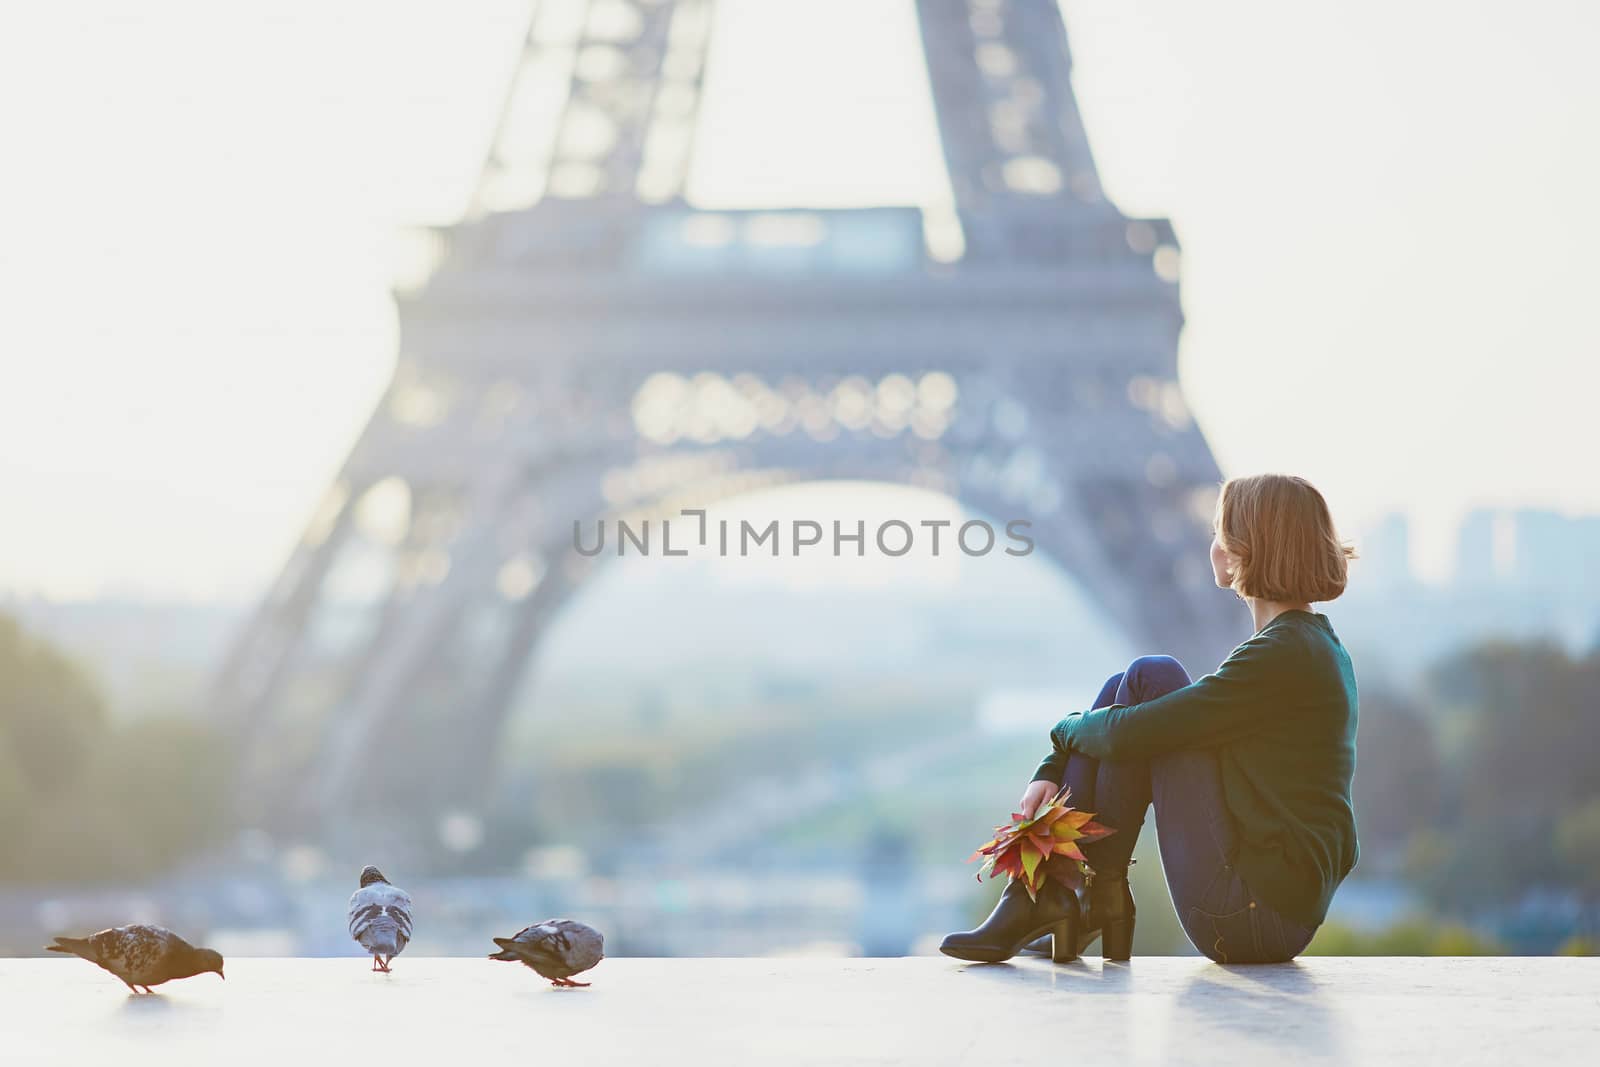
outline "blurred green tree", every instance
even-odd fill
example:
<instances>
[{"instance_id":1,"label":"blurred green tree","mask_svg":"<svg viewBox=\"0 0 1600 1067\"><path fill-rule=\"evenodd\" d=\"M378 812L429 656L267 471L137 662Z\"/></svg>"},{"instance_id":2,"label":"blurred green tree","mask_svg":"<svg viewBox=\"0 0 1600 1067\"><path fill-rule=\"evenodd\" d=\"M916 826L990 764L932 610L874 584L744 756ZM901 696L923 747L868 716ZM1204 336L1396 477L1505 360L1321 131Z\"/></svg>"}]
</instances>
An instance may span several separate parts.
<instances>
[{"instance_id":1,"label":"blurred green tree","mask_svg":"<svg viewBox=\"0 0 1600 1067\"><path fill-rule=\"evenodd\" d=\"M87 672L54 647L25 633L15 621L0 615L0 881L44 882L142 878L162 874L196 851L216 843L230 827L228 804L231 759L221 736L204 724L182 715L150 716L114 727Z\"/></svg>"},{"instance_id":2,"label":"blurred green tree","mask_svg":"<svg viewBox=\"0 0 1600 1067\"><path fill-rule=\"evenodd\" d=\"M1442 810L1442 772L1431 725L1415 705L1393 693L1362 695L1358 728L1357 749L1358 757L1353 789L1364 864L1381 868L1398 865L1413 835L1437 824Z\"/></svg>"},{"instance_id":3,"label":"blurred green tree","mask_svg":"<svg viewBox=\"0 0 1600 1067\"><path fill-rule=\"evenodd\" d=\"M1419 918L1405 921L1378 931L1360 931L1336 921L1324 923L1305 951L1305 955L1344 956L1454 956L1503 954L1504 948L1494 941L1462 925Z\"/></svg>"},{"instance_id":4,"label":"blurred green tree","mask_svg":"<svg viewBox=\"0 0 1600 1067\"><path fill-rule=\"evenodd\" d=\"M9 771L20 778L29 796L45 796L58 791L75 779L83 764L108 727L103 702L87 673L51 645L26 633L14 619L0 614L0 748L11 752Z\"/></svg>"},{"instance_id":5,"label":"blurred green tree","mask_svg":"<svg viewBox=\"0 0 1600 1067\"><path fill-rule=\"evenodd\" d=\"M1436 665L1429 673L1430 688L1442 702L1467 713L1470 724L1463 751L1461 813L1467 820L1482 814L1522 812L1528 821L1553 826L1554 818L1600 795L1600 765L1590 757L1600 739L1600 657L1573 658L1556 645L1492 643L1471 648Z\"/></svg>"},{"instance_id":6,"label":"blurred green tree","mask_svg":"<svg viewBox=\"0 0 1600 1067\"><path fill-rule=\"evenodd\" d=\"M1576 957L1587 957L1600 955L1600 942L1593 938L1578 935L1574 935L1561 944L1557 949L1555 954L1559 956Z\"/></svg>"},{"instance_id":7,"label":"blurred green tree","mask_svg":"<svg viewBox=\"0 0 1600 1067\"><path fill-rule=\"evenodd\" d=\"M1557 852L1570 869L1579 886L1592 913L1600 896L1600 797L1596 797L1565 816L1556 824L1555 841Z\"/></svg>"},{"instance_id":8,"label":"blurred green tree","mask_svg":"<svg viewBox=\"0 0 1600 1067\"><path fill-rule=\"evenodd\" d=\"M1574 657L1550 643L1515 644L1499 642L1473 647L1443 660L1430 670L1427 683L1432 703L1456 739L1453 765L1446 789L1446 813L1433 833L1412 844L1410 868L1423 890L1440 906L1457 911L1507 905L1532 887L1570 885L1575 860L1558 849L1559 827L1600 796L1600 764L1591 757L1600 744L1600 655ZM1582 853L1590 831L1572 822L1568 848Z\"/></svg>"}]
</instances>

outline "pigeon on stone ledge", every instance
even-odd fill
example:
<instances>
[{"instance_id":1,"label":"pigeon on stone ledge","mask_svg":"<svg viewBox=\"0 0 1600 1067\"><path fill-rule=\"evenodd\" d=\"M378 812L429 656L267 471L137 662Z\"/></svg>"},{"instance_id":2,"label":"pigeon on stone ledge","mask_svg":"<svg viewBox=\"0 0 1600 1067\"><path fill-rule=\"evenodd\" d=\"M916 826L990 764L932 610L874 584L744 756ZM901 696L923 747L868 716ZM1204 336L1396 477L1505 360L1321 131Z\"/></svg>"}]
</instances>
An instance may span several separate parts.
<instances>
[{"instance_id":1,"label":"pigeon on stone ledge","mask_svg":"<svg viewBox=\"0 0 1600 1067\"><path fill-rule=\"evenodd\" d=\"M101 930L85 938L56 937L46 950L80 956L118 977L135 993L152 994L151 986L204 973L215 973L223 979L223 957L214 950L196 947L165 928L153 925L135 924Z\"/></svg>"},{"instance_id":2,"label":"pigeon on stone ledge","mask_svg":"<svg viewBox=\"0 0 1600 1067\"><path fill-rule=\"evenodd\" d=\"M494 960L519 961L549 980L556 986L587 986L591 983L571 981L571 976L592 969L603 957L603 938L599 931L586 924L570 919L550 920L525 928L510 938L492 938L501 950L487 958Z\"/></svg>"},{"instance_id":3,"label":"pigeon on stone ledge","mask_svg":"<svg viewBox=\"0 0 1600 1067\"><path fill-rule=\"evenodd\" d=\"M360 874L360 887L350 898L348 919L350 935L373 956L373 970L388 973L390 961L403 950L411 938L412 928L411 900L408 894L391 884L377 867L368 864Z\"/></svg>"}]
</instances>

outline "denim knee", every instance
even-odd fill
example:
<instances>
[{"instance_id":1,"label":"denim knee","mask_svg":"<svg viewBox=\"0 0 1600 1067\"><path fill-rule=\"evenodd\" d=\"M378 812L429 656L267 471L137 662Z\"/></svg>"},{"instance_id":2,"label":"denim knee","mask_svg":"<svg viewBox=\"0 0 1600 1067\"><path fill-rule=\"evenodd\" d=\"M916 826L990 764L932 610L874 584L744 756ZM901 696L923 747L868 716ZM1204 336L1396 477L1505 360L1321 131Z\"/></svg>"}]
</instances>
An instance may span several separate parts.
<instances>
[{"instance_id":1,"label":"denim knee","mask_svg":"<svg viewBox=\"0 0 1600 1067\"><path fill-rule=\"evenodd\" d=\"M1216 752L1209 750L1173 750L1150 758L1152 769L1160 769L1166 786L1182 791L1187 797L1209 797L1220 794L1219 777Z\"/></svg>"},{"instance_id":2,"label":"denim knee","mask_svg":"<svg viewBox=\"0 0 1600 1067\"><path fill-rule=\"evenodd\" d=\"M1124 677L1124 672L1115 673L1105 682L1096 696L1091 707L1095 709L1109 706L1113 704Z\"/></svg>"},{"instance_id":3,"label":"denim knee","mask_svg":"<svg viewBox=\"0 0 1600 1067\"><path fill-rule=\"evenodd\" d=\"M1185 668L1176 658L1166 655L1146 655L1135 659L1125 671L1125 678L1131 691L1138 691L1140 700L1147 700L1189 685L1192 681Z\"/></svg>"}]
</instances>

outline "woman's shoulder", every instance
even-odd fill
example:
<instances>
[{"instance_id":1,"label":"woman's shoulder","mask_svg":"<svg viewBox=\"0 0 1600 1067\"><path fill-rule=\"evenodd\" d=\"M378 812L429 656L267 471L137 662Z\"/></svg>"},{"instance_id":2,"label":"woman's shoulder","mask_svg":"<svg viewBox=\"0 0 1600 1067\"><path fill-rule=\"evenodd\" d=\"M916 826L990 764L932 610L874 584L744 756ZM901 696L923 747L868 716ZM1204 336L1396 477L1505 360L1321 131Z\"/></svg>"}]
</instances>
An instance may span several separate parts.
<instances>
[{"instance_id":1,"label":"woman's shoulder","mask_svg":"<svg viewBox=\"0 0 1600 1067\"><path fill-rule=\"evenodd\" d=\"M1301 611L1283 612L1236 648L1233 655L1253 658L1294 659L1301 665L1324 664L1335 667L1348 666L1348 654L1326 615Z\"/></svg>"},{"instance_id":2,"label":"woman's shoulder","mask_svg":"<svg viewBox=\"0 0 1600 1067\"><path fill-rule=\"evenodd\" d=\"M1354 671L1350 656L1326 615L1298 612L1295 620L1285 628L1285 640L1293 644L1306 680L1318 684L1325 684L1345 689L1354 689Z\"/></svg>"}]
</instances>

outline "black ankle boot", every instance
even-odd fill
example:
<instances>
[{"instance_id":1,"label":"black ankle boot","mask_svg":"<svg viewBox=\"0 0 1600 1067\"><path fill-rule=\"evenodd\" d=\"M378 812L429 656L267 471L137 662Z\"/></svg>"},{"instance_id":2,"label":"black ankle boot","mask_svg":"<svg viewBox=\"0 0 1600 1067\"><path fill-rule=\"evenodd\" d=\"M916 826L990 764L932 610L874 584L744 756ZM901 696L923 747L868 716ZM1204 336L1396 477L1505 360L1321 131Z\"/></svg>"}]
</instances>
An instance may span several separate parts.
<instances>
[{"instance_id":1,"label":"black ankle boot","mask_svg":"<svg viewBox=\"0 0 1600 1067\"><path fill-rule=\"evenodd\" d=\"M1097 874L1086 895L1088 900L1086 911L1093 919L1084 925L1098 928L1102 943L1102 955L1105 960L1125 961L1131 958L1136 912L1135 902L1127 879L1127 872L1124 868L1121 872L1102 872Z\"/></svg>"},{"instance_id":2,"label":"black ankle boot","mask_svg":"<svg viewBox=\"0 0 1600 1067\"><path fill-rule=\"evenodd\" d=\"M1131 958L1136 909L1125 870L1114 874L1100 873L1095 877L1093 888L1079 891L1081 918L1077 951L1080 955L1097 938L1102 939L1102 958L1115 961L1125 961ZM1053 947L1044 936L1027 944L1025 950L1031 954L1046 955L1053 953Z\"/></svg>"},{"instance_id":3,"label":"black ankle boot","mask_svg":"<svg viewBox=\"0 0 1600 1067\"><path fill-rule=\"evenodd\" d=\"M1052 944L1051 955L1054 962L1068 962L1076 958L1080 935L1081 907L1076 894L1054 880L1047 880L1039 890L1037 903L1030 898L1025 888L1017 879L1011 879L990 916L975 930L947 935L940 947L941 952L959 959L981 962L1001 962L1009 959L1034 938L1048 936Z\"/></svg>"}]
</instances>

